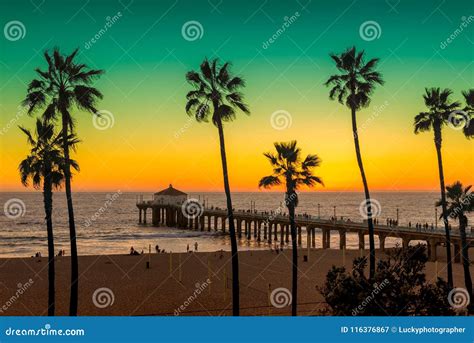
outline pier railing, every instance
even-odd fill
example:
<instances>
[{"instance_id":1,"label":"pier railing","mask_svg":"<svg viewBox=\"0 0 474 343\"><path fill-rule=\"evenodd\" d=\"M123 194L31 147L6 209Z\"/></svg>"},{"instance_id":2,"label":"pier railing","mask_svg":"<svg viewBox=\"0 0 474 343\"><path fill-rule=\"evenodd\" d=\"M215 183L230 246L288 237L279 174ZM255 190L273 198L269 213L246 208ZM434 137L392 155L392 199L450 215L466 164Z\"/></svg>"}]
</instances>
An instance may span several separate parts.
<instances>
[{"instance_id":1,"label":"pier railing","mask_svg":"<svg viewBox=\"0 0 474 343\"><path fill-rule=\"evenodd\" d=\"M356 229L360 230L367 229L367 221L362 221L359 222L349 218L343 219L339 219L335 217L330 217L324 218L317 216L306 214L296 214L295 219L298 226L334 226L334 229L347 229L352 230ZM419 224L418 228L416 224L411 226L404 226L396 224L389 225L384 222L373 224L377 230L385 230L393 232L436 235L437 236L444 236L445 232L444 228L426 224ZM289 218L287 214L264 211L238 209L234 209L234 219L252 220L266 222L289 222ZM227 210L212 206L207 206L201 205L201 215L212 216L227 217ZM137 207L142 208L148 208L168 206L180 211L182 206L176 205L167 205L151 200L137 202ZM474 234L471 227L467 228L466 236L470 239L474 239ZM451 229L451 235L455 236L459 236L459 231Z\"/></svg>"}]
</instances>

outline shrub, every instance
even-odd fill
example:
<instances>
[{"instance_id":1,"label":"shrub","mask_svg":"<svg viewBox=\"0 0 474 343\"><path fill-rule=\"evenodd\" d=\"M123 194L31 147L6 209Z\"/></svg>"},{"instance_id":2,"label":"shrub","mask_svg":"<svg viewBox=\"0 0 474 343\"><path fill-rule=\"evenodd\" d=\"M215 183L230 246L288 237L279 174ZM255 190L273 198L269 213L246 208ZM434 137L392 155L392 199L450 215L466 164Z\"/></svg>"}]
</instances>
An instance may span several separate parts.
<instances>
[{"instance_id":1,"label":"shrub","mask_svg":"<svg viewBox=\"0 0 474 343\"><path fill-rule=\"evenodd\" d=\"M433 315L431 316L451 315L455 314L448 302L449 285L439 277L435 284L427 283L424 270L427 259L424 246L418 245L404 249L396 248L389 252L386 258L378 262L374 280L370 280L365 276L364 271L367 265L366 257L354 259L352 271L348 271L343 267L333 266L328 273L324 286L318 289L324 297L329 308L327 310L331 315L344 316L353 315L378 316Z\"/></svg>"}]
</instances>

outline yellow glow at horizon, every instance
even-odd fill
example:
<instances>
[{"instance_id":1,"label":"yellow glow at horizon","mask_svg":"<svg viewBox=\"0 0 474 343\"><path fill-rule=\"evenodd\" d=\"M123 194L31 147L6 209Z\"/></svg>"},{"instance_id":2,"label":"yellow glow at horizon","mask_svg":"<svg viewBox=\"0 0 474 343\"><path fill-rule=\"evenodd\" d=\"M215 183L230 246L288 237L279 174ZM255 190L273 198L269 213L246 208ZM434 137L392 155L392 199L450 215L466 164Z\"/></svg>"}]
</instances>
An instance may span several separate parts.
<instances>
[{"instance_id":1,"label":"yellow glow at horizon","mask_svg":"<svg viewBox=\"0 0 474 343\"><path fill-rule=\"evenodd\" d=\"M81 172L74 177L74 191L95 191L119 189L123 191L154 191L172 183L178 188L190 191L223 191L222 175L217 130L212 124L195 123L180 112L174 113L173 120L155 120L151 126L148 120L158 115L152 112L140 111L140 119L121 115L117 111L114 127L101 131L94 128L89 115L80 115L77 128L82 142L75 157L80 162ZM314 191L348 191L361 190L360 174L356 162L348 111L343 105L315 109L308 106L304 112L288 109L292 116L292 126L284 130L275 130L270 123L270 113L262 113L257 106L250 117L239 114L237 121L225 125L226 145L232 191L256 191L259 179L272 171L262 153L273 150L273 142L297 139L303 154L317 153L323 161L321 167L315 170L315 174L323 178L326 187L317 186ZM373 121L368 123L369 111L359 114L359 123L362 154L370 188L374 190L436 190L439 186L436 156L431 132L414 135L412 131L412 115L403 120L393 120L397 114L393 109L389 109ZM466 184L473 183L474 157L472 141L466 140L459 132L445 127L443 145L444 168L447 184L459 179ZM0 186L2 190L24 190L19 181L17 165L27 152L26 142L20 132L8 132L2 139L2 162ZM33 120L27 117L21 124L31 127Z\"/></svg>"}]
</instances>

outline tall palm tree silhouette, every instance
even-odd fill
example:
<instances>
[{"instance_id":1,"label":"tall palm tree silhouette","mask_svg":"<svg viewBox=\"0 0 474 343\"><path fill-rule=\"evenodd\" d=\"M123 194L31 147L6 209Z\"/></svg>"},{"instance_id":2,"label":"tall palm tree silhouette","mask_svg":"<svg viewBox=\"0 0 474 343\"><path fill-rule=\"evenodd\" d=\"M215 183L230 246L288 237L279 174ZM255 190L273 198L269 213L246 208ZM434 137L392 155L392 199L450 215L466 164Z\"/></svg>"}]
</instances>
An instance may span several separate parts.
<instances>
[{"instance_id":1,"label":"tall palm tree silhouette","mask_svg":"<svg viewBox=\"0 0 474 343\"><path fill-rule=\"evenodd\" d=\"M285 194L285 204L288 209L290 223L292 243L292 315L297 316L298 255L295 218L295 209L298 205L298 197L296 191L303 186L313 187L317 184L323 184L322 180L318 177L313 175L312 170L320 165L321 161L317 155L308 155L303 159L301 159L301 151L297 146L297 141L292 141L285 143L273 143L277 154L269 153L263 154L269 161L273 169L272 175L263 177L259 182L259 187L270 188L284 183L286 189Z\"/></svg>"},{"instance_id":2,"label":"tall palm tree silhouette","mask_svg":"<svg viewBox=\"0 0 474 343\"><path fill-rule=\"evenodd\" d=\"M437 156L441 197L440 204L442 208L442 214L445 230L446 242L447 264L448 283L451 288L453 285L453 281L451 253L451 245L450 232L446 207L446 193L441 149L442 147L442 126L449 124L452 117L452 113L461 105L457 102L450 102L450 96L453 92L448 89L440 90L440 88L426 88L423 96L425 104L429 111L425 112L421 112L415 116L414 123L414 130L415 134L422 132L433 130L434 136L434 140Z\"/></svg>"},{"instance_id":3,"label":"tall palm tree silhouette","mask_svg":"<svg viewBox=\"0 0 474 343\"><path fill-rule=\"evenodd\" d=\"M464 273L465 286L471 300L469 307L470 312L474 311L473 298L472 280L470 273L470 262L468 252L469 246L466 235L466 230L468 223L468 219L465 213L474 211L474 194L469 190L473 187L471 185L464 188L460 181L456 181L452 185L446 186L446 194L447 198L446 211L446 216L455 219L459 220L459 228L462 248L461 249L462 261ZM441 206L442 205L441 200L436 205Z\"/></svg>"},{"instance_id":4,"label":"tall palm tree silhouette","mask_svg":"<svg viewBox=\"0 0 474 343\"><path fill-rule=\"evenodd\" d=\"M474 89L470 89L462 92L465 100L466 105L464 108L464 113L459 113L462 117L457 119L460 119L463 126L463 131L466 137L470 138L474 137Z\"/></svg>"},{"instance_id":5,"label":"tall palm tree silhouette","mask_svg":"<svg viewBox=\"0 0 474 343\"><path fill-rule=\"evenodd\" d=\"M369 261L369 274L372 279L375 274L375 254L374 231L372 207L368 184L365 173L359 143L359 135L357 125L357 112L370 104L370 97L377 83L381 86L384 82L380 73L375 70L379 60L378 58L370 59L366 64L364 59L365 55L364 51L357 52L355 46L338 55L334 53L330 55L340 73L332 76L326 81L325 85L332 87L329 94L331 100L337 99L341 104L345 104L351 111L352 129L357 160L364 188L369 235L370 254Z\"/></svg>"},{"instance_id":6,"label":"tall palm tree silhouette","mask_svg":"<svg viewBox=\"0 0 474 343\"><path fill-rule=\"evenodd\" d=\"M55 120L59 115L61 120L63 152L65 160L64 169L64 179L69 221L71 252L71 267L70 312L71 317L77 315L78 301L78 280L79 272L74 213L72 198L70 160L70 148L67 138L69 134L74 132L74 122L71 111L74 106L79 109L93 114L97 114L96 104L97 100L102 98L102 92L91 86L92 82L104 72L100 70L89 69L87 65L80 63L76 63L75 59L78 53L78 48L69 55L64 57L56 47L51 55L46 51L44 55L48 66L47 70L35 69L38 75L38 79L33 79L29 84L24 104L28 106L30 114L39 108L44 108L42 115L46 120Z\"/></svg>"},{"instance_id":7,"label":"tall palm tree silhouette","mask_svg":"<svg viewBox=\"0 0 474 343\"><path fill-rule=\"evenodd\" d=\"M48 252L48 316L54 316L55 312L55 267L54 258L55 254L52 215L53 202L52 193L53 189L59 189L64 180L63 166L65 162L61 149L60 150L61 137L54 134L54 124L37 119L35 132L33 133L26 128L20 127L27 137L27 141L31 148L28 155L19 165L19 170L22 184L27 187L31 181L35 189L40 189L43 185L43 198L46 224L47 230ZM69 144L75 145L77 141L72 135L69 139ZM77 162L70 160L71 165L74 169L78 170Z\"/></svg>"},{"instance_id":8,"label":"tall palm tree silhouette","mask_svg":"<svg viewBox=\"0 0 474 343\"><path fill-rule=\"evenodd\" d=\"M230 73L230 63L225 63L221 66L216 58L209 62L206 58L201 64L199 72L191 71L186 74L186 80L195 88L186 95L187 101L185 109L188 115L194 116L198 122L207 122L210 116L213 123L218 129L222 167L229 223L229 229L231 242L232 264L232 273L233 315L238 316L240 312L239 272L237 242L235 228L227 164L223 124L225 122L230 122L236 118L236 110L240 110L246 114L250 114L248 107L244 102L242 93L239 91L246 85L242 77L234 76Z\"/></svg>"}]
</instances>

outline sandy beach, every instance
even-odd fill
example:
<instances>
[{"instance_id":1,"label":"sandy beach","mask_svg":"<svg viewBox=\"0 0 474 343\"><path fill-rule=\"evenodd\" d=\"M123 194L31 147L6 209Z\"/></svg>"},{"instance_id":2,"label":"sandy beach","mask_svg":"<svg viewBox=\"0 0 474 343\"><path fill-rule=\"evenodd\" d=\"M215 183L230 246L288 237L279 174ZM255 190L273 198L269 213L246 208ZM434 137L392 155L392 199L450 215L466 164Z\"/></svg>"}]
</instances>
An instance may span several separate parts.
<instances>
[{"instance_id":1,"label":"sandy beach","mask_svg":"<svg viewBox=\"0 0 474 343\"><path fill-rule=\"evenodd\" d=\"M231 314L231 276L230 254L226 252L207 253L166 253L136 256L122 255L80 256L79 315L99 316L106 315L136 316L147 315L183 315L218 316ZM291 249L278 254L269 251L248 251L240 253L241 315L290 315L290 306L276 308L269 303L269 293L278 287L291 288ZM47 302L47 258L12 258L0 260L0 303L1 315L45 315ZM341 249L313 249L308 262L303 262L303 255L307 254L307 249L300 249L300 261L298 310L300 315L319 315L325 303L316 288L324 282L326 274L332 265L342 265L343 259ZM67 315L69 303L69 257L56 257L56 315ZM445 277L445 264L440 262L434 263L427 263L426 271L428 280L434 280L437 266L440 276ZM456 263L454 267L455 286L463 287L462 264ZM353 258L359 255L358 250L347 250L344 265L350 269ZM443 251L440 247L438 254L442 256ZM150 258L150 268L145 267Z\"/></svg>"}]
</instances>

